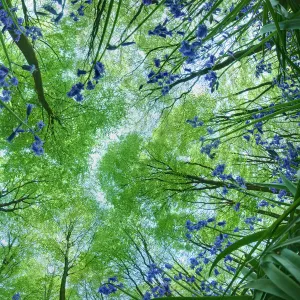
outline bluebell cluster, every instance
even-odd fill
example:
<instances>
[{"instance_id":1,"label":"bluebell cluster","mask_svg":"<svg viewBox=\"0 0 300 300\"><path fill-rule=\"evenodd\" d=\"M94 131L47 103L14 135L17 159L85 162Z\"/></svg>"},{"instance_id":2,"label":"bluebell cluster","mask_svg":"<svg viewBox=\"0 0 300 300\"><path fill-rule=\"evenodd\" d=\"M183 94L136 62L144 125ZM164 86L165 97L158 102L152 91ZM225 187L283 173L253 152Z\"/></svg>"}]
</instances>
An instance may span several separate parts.
<instances>
[{"instance_id":1,"label":"bluebell cluster","mask_svg":"<svg viewBox=\"0 0 300 300\"><path fill-rule=\"evenodd\" d=\"M86 87L87 90L92 90L96 87L95 86L104 75L105 73L105 69L104 65L100 62L99 61L95 63L94 68L94 75L93 79L94 83L90 80L87 82ZM86 86L82 83L80 82L72 86L71 90L66 95L70 98L74 98L74 100L78 102L82 102L84 99L82 93L85 87ZM77 71L77 76L79 77L84 75L87 74L87 71L79 69Z\"/></svg>"},{"instance_id":2,"label":"bluebell cluster","mask_svg":"<svg viewBox=\"0 0 300 300\"><path fill-rule=\"evenodd\" d=\"M147 273L147 279L151 284L153 280L157 276L161 274L162 274L162 269L157 266L157 265L153 263L149 265L149 269Z\"/></svg>"},{"instance_id":3,"label":"bluebell cluster","mask_svg":"<svg viewBox=\"0 0 300 300\"><path fill-rule=\"evenodd\" d=\"M247 217L244 221L248 226L249 224L249 228L252 232L254 229L255 222L261 222L262 220L262 219L255 216L251 217Z\"/></svg>"},{"instance_id":4,"label":"bluebell cluster","mask_svg":"<svg viewBox=\"0 0 300 300\"><path fill-rule=\"evenodd\" d=\"M194 63L197 58L199 57L197 53L197 51L201 45L202 44L201 41L197 41L190 44L188 41L183 41L179 50L183 56L187 58L186 63L191 64L189 63Z\"/></svg>"},{"instance_id":5,"label":"bluebell cluster","mask_svg":"<svg viewBox=\"0 0 300 300\"><path fill-rule=\"evenodd\" d=\"M269 75L272 71L272 64L270 63L265 63L263 58L262 60L260 60L258 64L256 66L255 76L258 78L264 73L269 73Z\"/></svg>"},{"instance_id":6,"label":"bluebell cluster","mask_svg":"<svg viewBox=\"0 0 300 300\"><path fill-rule=\"evenodd\" d=\"M26 35L26 36L31 38L34 41L43 36L42 35L40 28L34 26L28 27L30 26L23 27L22 25L24 21L22 18L17 18L17 24L15 24L13 20L9 14L3 7L1 1L0 4L0 26L2 26L2 32L8 31L12 32L14 36L13 38L15 42L19 41L22 34ZM15 7L11 8L11 12L16 12L18 8Z\"/></svg>"},{"instance_id":7,"label":"bluebell cluster","mask_svg":"<svg viewBox=\"0 0 300 300\"><path fill-rule=\"evenodd\" d=\"M192 126L194 128L199 127L204 125L204 122L198 119L198 116L195 116L194 119L190 120L189 119L185 121Z\"/></svg>"},{"instance_id":8,"label":"bluebell cluster","mask_svg":"<svg viewBox=\"0 0 300 300\"><path fill-rule=\"evenodd\" d=\"M172 36L172 31L167 30L167 29L164 25L160 24L158 25L153 29L155 30L151 30L147 33L151 36L156 36L154 35L159 36L165 38L168 36Z\"/></svg>"},{"instance_id":9,"label":"bluebell cluster","mask_svg":"<svg viewBox=\"0 0 300 300\"><path fill-rule=\"evenodd\" d=\"M123 286L123 284L118 282L118 281L117 277L110 277L109 279L108 277L108 282L104 284L103 284L99 287L98 292L104 295L109 295L114 293L117 292L118 288L122 288Z\"/></svg>"},{"instance_id":10,"label":"bluebell cluster","mask_svg":"<svg viewBox=\"0 0 300 300\"><path fill-rule=\"evenodd\" d=\"M156 83L160 86L162 86L162 91L161 89L162 95L166 95L169 91L170 89L169 85L173 83L178 77L179 79L179 75L173 75L166 71L162 71L157 73L154 71L152 69L148 75L148 79L147 83L152 84L152 83Z\"/></svg>"},{"instance_id":11,"label":"bluebell cluster","mask_svg":"<svg viewBox=\"0 0 300 300\"><path fill-rule=\"evenodd\" d=\"M212 153L210 152L214 149L217 149L220 144L220 140L218 139L215 140L211 142L212 143L207 144L202 147L201 148L200 152L206 154L211 158L213 158L214 157Z\"/></svg>"},{"instance_id":12,"label":"bluebell cluster","mask_svg":"<svg viewBox=\"0 0 300 300\"><path fill-rule=\"evenodd\" d=\"M44 152L43 146L44 142L38 137L37 133L39 133L45 125L43 121L39 121L34 128L26 129L26 130L22 128L22 123L15 129L13 131L10 135L6 140L11 143L15 137L16 138L18 134L27 132L33 135L34 137L34 141L31 146L31 148L35 155L40 156L45 153ZM29 116L30 116L35 105L31 104L27 104L26 109L26 117L24 123L28 123Z\"/></svg>"},{"instance_id":13,"label":"bluebell cluster","mask_svg":"<svg viewBox=\"0 0 300 300\"><path fill-rule=\"evenodd\" d=\"M165 6L169 9L172 15L176 18L184 17L186 15L183 11L184 7L183 1L181 0L166 0L165 2Z\"/></svg>"},{"instance_id":14,"label":"bluebell cluster","mask_svg":"<svg viewBox=\"0 0 300 300\"><path fill-rule=\"evenodd\" d=\"M74 11L70 13L70 17L76 22L80 20L78 19L83 16L84 16L84 11L88 5L92 4L93 1L91 0L87 0L83 2L85 3L83 5L81 0L80 2L80 6ZM74 0L70 2L72 5L76 5L79 1L80 0ZM85 4L87 5L84 5Z\"/></svg>"}]
</instances>

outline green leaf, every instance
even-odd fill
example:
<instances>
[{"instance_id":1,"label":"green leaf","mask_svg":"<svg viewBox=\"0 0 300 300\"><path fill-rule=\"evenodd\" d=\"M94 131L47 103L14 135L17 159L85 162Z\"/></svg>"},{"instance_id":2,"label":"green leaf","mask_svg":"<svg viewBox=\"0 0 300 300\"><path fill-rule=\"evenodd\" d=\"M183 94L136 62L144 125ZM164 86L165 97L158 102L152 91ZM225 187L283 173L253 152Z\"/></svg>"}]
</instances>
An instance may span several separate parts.
<instances>
[{"instance_id":1,"label":"green leaf","mask_svg":"<svg viewBox=\"0 0 300 300\"><path fill-rule=\"evenodd\" d=\"M245 237L234 243L228 247L218 255L212 264L209 274L211 274L211 273L213 269L221 259L222 259L227 255L240 248L243 246L248 245L252 243L257 241L265 235L267 240L269 231L271 235L270 229L264 229L266 230L259 231L250 235L245 236ZM280 234L284 228L282 226L276 231L276 235Z\"/></svg>"},{"instance_id":2,"label":"green leaf","mask_svg":"<svg viewBox=\"0 0 300 300\"><path fill-rule=\"evenodd\" d=\"M277 245L278 246L272 247L272 250L285 247L289 245L294 244L300 243L300 237L296 237L296 238L289 239L282 243Z\"/></svg>"},{"instance_id":3,"label":"green leaf","mask_svg":"<svg viewBox=\"0 0 300 300\"><path fill-rule=\"evenodd\" d=\"M268 279L260 279L249 283L244 286L246 288L250 288L267 293L273 295L274 295L286 300L290 300L294 298L292 298L286 294L280 289L271 281Z\"/></svg>"},{"instance_id":4,"label":"green leaf","mask_svg":"<svg viewBox=\"0 0 300 300\"><path fill-rule=\"evenodd\" d=\"M265 263L262 267L266 274L275 285L287 295L289 295L290 298L295 300L299 300L300 290L300 286L289 277L277 268L274 264L270 263Z\"/></svg>"},{"instance_id":5,"label":"green leaf","mask_svg":"<svg viewBox=\"0 0 300 300\"><path fill-rule=\"evenodd\" d=\"M282 174L281 173L281 177L282 179L284 184L292 194L294 197L296 193L296 186Z\"/></svg>"},{"instance_id":6,"label":"green leaf","mask_svg":"<svg viewBox=\"0 0 300 300\"><path fill-rule=\"evenodd\" d=\"M300 29L300 20L298 19L293 19L289 20L286 20L278 23L280 30L287 30ZM264 33L272 32L276 31L276 25L273 23L269 24L268 24L262 27L261 32L261 34L266 34Z\"/></svg>"},{"instance_id":7,"label":"green leaf","mask_svg":"<svg viewBox=\"0 0 300 300\"><path fill-rule=\"evenodd\" d=\"M277 261L288 271L289 271L292 276L299 282L300 282L300 256L288 249L284 249L281 253L281 255L272 254L272 257Z\"/></svg>"}]
</instances>

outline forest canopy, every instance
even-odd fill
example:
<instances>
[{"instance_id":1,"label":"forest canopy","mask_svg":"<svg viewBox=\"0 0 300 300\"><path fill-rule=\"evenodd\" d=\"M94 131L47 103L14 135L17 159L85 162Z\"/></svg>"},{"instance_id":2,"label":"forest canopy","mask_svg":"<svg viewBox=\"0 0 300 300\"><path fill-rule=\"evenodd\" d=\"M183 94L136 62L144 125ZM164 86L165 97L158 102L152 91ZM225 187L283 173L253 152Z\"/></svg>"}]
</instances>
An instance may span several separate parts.
<instances>
[{"instance_id":1,"label":"forest canopy","mask_svg":"<svg viewBox=\"0 0 300 300\"><path fill-rule=\"evenodd\" d=\"M300 0L205 0L0 0L0 158L1 162L0 195L0 299L25 300L127 299L146 300L163 298L245 300L298 300L300 293L300 215Z\"/></svg>"}]
</instances>

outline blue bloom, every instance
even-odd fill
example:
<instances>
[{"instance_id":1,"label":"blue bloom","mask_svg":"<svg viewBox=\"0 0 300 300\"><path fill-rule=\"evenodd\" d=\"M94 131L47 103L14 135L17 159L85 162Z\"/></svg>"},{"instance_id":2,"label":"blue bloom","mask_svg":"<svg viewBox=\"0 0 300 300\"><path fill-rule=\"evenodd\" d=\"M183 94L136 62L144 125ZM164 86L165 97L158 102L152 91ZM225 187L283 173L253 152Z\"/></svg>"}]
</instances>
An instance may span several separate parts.
<instances>
[{"instance_id":1,"label":"blue bloom","mask_svg":"<svg viewBox=\"0 0 300 300\"><path fill-rule=\"evenodd\" d=\"M188 57L187 63L192 63L197 57L197 50L201 44L201 42L194 42L191 44L190 45L188 41L183 41L181 44L181 49L180 47L179 52L181 52L183 56Z\"/></svg>"},{"instance_id":2,"label":"blue bloom","mask_svg":"<svg viewBox=\"0 0 300 300\"><path fill-rule=\"evenodd\" d=\"M45 143L38 137L39 136L34 135L34 140L35 140L31 147L31 148L35 154L35 155L39 156L44 154L43 144Z\"/></svg>"},{"instance_id":3,"label":"blue bloom","mask_svg":"<svg viewBox=\"0 0 300 300\"><path fill-rule=\"evenodd\" d=\"M207 222L214 222L215 220L215 218L213 217L208 219L207 218Z\"/></svg>"},{"instance_id":4,"label":"blue bloom","mask_svg":"<svg viewBox=\"0 0 300 300\"><path fill-rule=\"evenodd\" d=\"M174 268L173 267L171 264L167 263L165 264L165 268L170 269Z\"/></svg>"},{"instance_id":5,"label":"blue bloom","mask_svg":"<svg viewBox=\"0 0 300 300\"><path fill-rule=\"evenodd\" d=\"M214 170L213 169L212 176L218 176L222 174L223 174L223 173L225 169L225 164L220 164L218 165L217 166Z\"/></svg>"},{"instance_id":6,"label":"blue bloom","mask_svg":"<svg viewBox=\"0 0 300 300\"><path fill-rule=\"evenodd\" d=\"M38 129L41 130L45 125L43 121L39 121L37 124Z\"/></svg>"},{"instance_id":7,"label":"blue bloom","mask_svg":"<svg viewBox=\"0 0 300 300\"><path fill-rule=\"evenodd\" d=\"M0 82L5 80L5 79L9 72L9 69L2 65L0 65Z\"/></svg>"},{"instance_id":8,"label":"blue bloom","mask_svg":"<svg viewBox=\"0 0 300 300\"><path fill-rule=\"evenodd\" d=\"M11 91L7 90L2 90L2 97L0 94L0 99L4 102L9 102L11 99Z\"/></svg>"},{"instance_id":9,"label":"blue bloom","mask_svg":"<svg viewBox=\"0 0 300 300\"><path fill-rule=\"evenodd\" d=\"M218 276L220 273L215 267L214 272L215 276Z\"/></svg>"},{"instance_id":10,"label":"blue bloom","mask_svg":"<svg viewBox=\"0 0 300 300\"><path fill-rule=\"evenodd\" d=\"M164 96L169 93L170 89L170 87L168 86L164 86L161 91L163 96Z\"/></svg>"},{"instance_id":11,"label":"blue bloom","mask_svg":"<svg viewBox=\"0 0 300 300\"><path fill-rule=\"evenodd\" d=\"M147 292L146 292L143 297L143 300L150 300L151 298L151 293Z\"/></svg>"},{"instance_id":12,"label":"blue bloom","mask_svg":"<svg viewBox=\"0 0 300 300\"><path fill-rule=\"evenodd\" d=\"M148 33L151 37L152 35L155 36L159 36L165 38L168 36L172 36L172 31L166 30L168 29L164 26L160 24L156 26L152 32L151 29Z\"/></svg>"},{"instance_id":13,"label":"blue bloom","mask_svg":"<svg viewBox=\"0 0 300 300\"><path fill-rule=\"evenodd\" d=\"M246 189L247 187L246 188L245 182L243 178L239 176L237 176L235 180L238 184L239 186Z\"/></svg>"},{"instance_id":14,"label":"blue bloom","mask_svg":"<svg viewBox=\"0 0 300 300\"><path fill-rule=\"evenodd\" d=\"M12 77L10 81L11 83L11 85L15 86L19 85L17 84L19 83L17 78L16 77Z\"/></svg>"},{"instance_id":15,"label":"blue bloom","mask_svg":"<svg viewBox=\"0 0 300 300\"><path fill-rule=\"evenodd\" d=\"M240 202L239 202L235 204L234 209L237 213L238 212L240 208Z\"/></svg>"},{"instance_id":16,"label":"blue bloom","mask_svg":"<svg viewBox=\"0 0 300 300\"><path fill-rule=\"evenodd\" d=\"M92 82L92 81L89 80L87 83L87 85L86 89L88 90L92 90L96 87L95 86Z\"/></svg>"},{"instance_id":17,"label":"blue bloom","mask_svg":"<svg viewBox=\"0 0 300 300\"><path fill-rule=\"evenodd\" d=\"M196 37L200 39L202 39L206 37L207 36L207 32L208 32L207 28L205 24L202 24L198 26L196 33Z\"/></svg>"},{"instance_id":18,"label":"blue bloom","mask_svg":"<svg viewBox=\"0 0 300 300\"><path fill-rule=\"evenodd\" d=\"M95 74L94 79L95 80L97 81L98 80L103 77L104 73L105 73L105 69L103 64L100 62L96 62L95 66L94 67Z\"/></svg>"},{"instance_id":19,"label":"blue bloom","mask_svg":"<svg viewBox=\"0 0 300 300\"><path fill-rule=\"evenodd\" d=\"M117 289L114 285L110 284L105 284L101 286L100 286L98 290L98 292L104 295L108 295L116 292L117 290Z\"/></svg>"},{"instance_id":20,"label":"blue bloom","mask_svg":"<svg viewBox=\"0 0 300 300\"><path fill-rule=\"evenodd\" d=\"M86 74L87 72L87 71L79 69L77 71L77 76L79 77Z\"/></svg>"},{"instance_id":21,"label":"blue bloom","mask_svg":"<svg viewBox=\"0 0 300 300\"><path fill-rule=\"evenodd\" d=\"M20 300L21 298L21 296L19 292L15 294L14 294L12 298L12 300Z\"/></svg>"},{"instance_id":22,"label":"blue bloom","mask_svg":"<svg viewBox=\"0 0 300 300\"><path fill-rule=\"evenodd\" d=\"M201 126L203 126L204 122L199 120L198 121L198 116L195 116L194 119L190 120L186 120L187 124L188 123L194 128Z\"/></svg>"},{"instance_id":23,"label":"blue bloom","mask_svg":"<svg viewBox=\"0 0 300 300\"><path fill-rule=\"evenodd\" d=\"M232 231L237 232L239 232L239 228L237 227Z\"/></svg>"},{"instance_id":24,"label":"blue bloom","mask_svg":"<svg viewBox=\"0 0 300 300\"><path fill-rule=\"evenodd\" d=\"M183 5L181 0L166 0L165 2L165 6L169 8L171 13L172 13L175 18L179 18L180 17L185 16L185 14L182 10L184 6Z\"/></svg>"},{"instance_id":25,"label":"blue bloom","mask_svg":"<svg viewBox=\"0 0 300 300\"><path fill-rule=\"evenodd\" d=\"M262 200L262 201L258 203L258 207L265 207L269 205L269 204L266 200Z\"/></svg>"},{"instance_id":26,"label":"blue bloom","mask_svg":"<svg viewBox=\"0 0 300 300\"><path fill-rule=\"evenodd\" d=\"M142 1L144 5L148 6L152 4L152 0L144 0Z\"/></svg>"},{"instance_id":27,"label":"blue bloom","mask_svg":"<svg viewBox=\"0 0 300 300\"><path fill-rule=\"evenodd\" d=\"M160 66L160 59L155 58L154 61L155 67L159 68Z\"/></svg>"},{"instance_id":28,"label":"blue bloom","mask_svg":"<svg viewBox=\"0 0 300 300\"><path fill-rule=\"evenodd\" d=\"M220 226L224 227L226 225L226 221L220 221L222 222L218 222L217 225Z\"/></svg>"},{"instance_id":29,"label":"blue bloom","mask_svg":"<svg viewBox=\"0 0 300 300\"><path fill-rule=\"evenodd\" d=\"M75 98L76 101L81 101L83 100L82 97L81 93L84 88L84 84L80 82L72 86L71 90L67 93L67 96L70 98L76 97Z\"/></svg>"},{"instance_id":30,"label":"blue bloom","mask_svg":"<svg viewBox=\"0 0 300 300\"><path fill-rule=\"evenodd\" d=\"M26 118L28 121L28 118L31 113L34 106L33 104L27 104L26 114Z\"/></svg>"}]
</instances>

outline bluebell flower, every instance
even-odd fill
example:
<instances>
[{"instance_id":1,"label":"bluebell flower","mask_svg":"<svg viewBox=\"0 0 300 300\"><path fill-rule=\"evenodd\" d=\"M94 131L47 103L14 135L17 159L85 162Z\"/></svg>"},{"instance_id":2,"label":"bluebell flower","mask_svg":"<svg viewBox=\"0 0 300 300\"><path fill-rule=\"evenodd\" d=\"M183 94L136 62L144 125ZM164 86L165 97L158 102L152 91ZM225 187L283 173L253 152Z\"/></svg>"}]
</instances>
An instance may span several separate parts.
<instances>
[{"instance_id":1,"label":"bluebell flower","mask_svg":"<svg viewBox=\"0 0 300 300\"><path fill-rule=\"evenodd\" d=\"M239 228L237 227L232 231L235 232L239 232Z\"/></svg>"},{"instance_id":2,"label":"bluebell flower","mask_svg":"<svg viewBox=\"0 0 300 300\"><path fill-rule=\"evenodd\" d=\"M155 30L151 30L147 33L151 36L159 36L165 38L168 36L172 36L172 31L169 31L166 27L161 24L157 25L154 29Z\"/></svg>"},{"instance_id":3,"label":"bluebell flower","mask_svg":"<svg viewBox=\"0 0 300 300\"><path fill-rule=\"evenodd\" d=\"M34 142L31 147L31 148L35 154L35 155L39 156L44 154L43 144L45 143L38 137L39 136L34 135Z\"/></svg>"},{"instance_id":4,"label":"bluebell flower","mask_svg":"<svg viewBox=\"0 0 300 300\"><path fill-rule=\"evenodd\" d=\"M221 191L222 195L226 195L228 193L228 189L224 186L222 189L222 193Z\"/></svg>"},{"instance_id":5,"label":"bluebell flower","mask_svg":"<svg viewBox=\"0 0 300 300\"><path fill-rule=\"evenodd\" d=\"M146 292L143 297L143 300L150 300L151 298L151 293L147 292Z\"/></svg>"},{"instance_id":6,"label":"bluebell flower","mask_svg":"<svg viewBox=\"0 0 300 300\"><path fill-rule=\"evenodd\" d=\"M9 72L9 69L2 65L0 65L0 82L5 80L5 79Z\"/></svg>"},{"instance_id":7,"label":"bluebell flower","mask_svg":"<svg viewBox=\"0 0 300 300\"><path fill-rule=\"evenodd\" d=\"M245 135L242 137L248 141L250 140L250 136L249 135Z\"/></svg>"},{"instance_id":8,"label":"bluebell flower","mask_svg":"<svg viewBox=\"0 0 300 300\"><path fill-rule=\"evenodd\" d=\"M264 207L269 206L269 203L265 200L263 200L258 203L258 207Z\"/></svg>"},{"instance_id":9,"label":"bluebell flower","mask_svg":"<svg viewBox=\"0 0 300 300\"><path fill-rule=\"evenodd\" d=\"M67 93L67 96L70 98L76 97L76 101L80 100L82 96L81 93L84 88L84 84L80 82L72 86L71 90Z\"/></svg>"},{"instance_id":10,"label":"bluebell flower","mask_svg":"<svg viewBox=\"0 0 300 300\"><path fill-rule=\"evenodd\" d=\"M152 4L152 0L144 0L142 1L144 5L148 6Z\"/></svg>"},{"instance_id":11,"label":"bluebell flower","mask_svg":"<svg viewBox=\"0 0 300 300\"><path fill-rule=\"evenodd\" d=\"M191 268L194 269L198 264L199 266L199 261L198 263L197 259L193 258L190 258Z\"/></svg>"},{"instance_id":12,"label":"bluebell flower","mask_svg":"<svg viewBox=\"0 0 300 300\"><path fill-rule=\"evenodd\" d=\"M214 271L214 275L217 276L221 273L215 268Z\"/></svg>"},{"instance_id":13,"label":"bluebell flower","mask_svg":"<svg viewBox=\"0 0 300 300\"><path fill-rule=\"evenodd\" d=\"M116 292L117 290L117 289L114 285L110 284L105 284L101 286L100 286L98 290L98 292L104 295L108 295Z\"/></svg>"},{"instance_id":14,"label":"bluebell flower","mask_svg":"<svg viewBox=\"0 0 300 300\"><path fill-rule=\"evenodd\" d=\"M244 179L240 176L237 176L235 179L235 180L238 184L239 186L246 189L248 187L246 187Z\"/></svg>"},{"instance_id":15,"label":"bluebell flower","mask_svg":"<svg viewBox=\"0 0 300 300\"><path fill-rule=\"evenodd\" d=\"M218 164L214 170L213 169L212 176L218 176L222 174L223 174L223 173L225 169L225 164L219 164L219 166Z\"/></svg>"},{"instance_id":16,"label":"bluebell flower","mask_svg":"<svg viewBox=\"0 0 300 300\"><path fill-rule=\"evenodd\" d=\"M28 121L28 118L31 113L34 106L33 104L27 104L26 113L26 118Z\"/></svg>"},{"instance_id":17,"label":"bluebell flower","mask_svg":"<svg viewBox=\"0 0 300 300\"><path fill-rule=\"evenodd\" d=\"M207 222L214 222L215 220L215 218L213 217L209 218L208 217Z\"/></svg>"},{"instance_id":18,"label":"bluebell flower","mask_svg":"<svg viewBox=\"0 0 300 300\"><path fill-rule=\"evenodd\" d=\"M169 8L171 13L172 13L175 18L177 18L185 16L185 13L181 10L183 10L184 6L181 0L166 0L165 2L165 6Z\"/></svg>"},{"instance_id":19,"label":"bluebell flower","mask_svg":"<svg viewBox=\"0 0 300 300\"><path fill-rule=\"evenodd\" d=\"M188 123L194 128L201 126L203 126L204 122L198 119L198 116L195 116L194 119L190 120L186 120L187 124Z\"/></svg>"},{"instance_id":20,"label":"bluebell flower","mask_svg":"<svg viewBox=\"0 0 300 300\"><path fill-rule=\"evenodd\" d=\"M40 28L33 26L26 26L25 29L25 34L27 37L31 37L32 41L34 41L43 36Z\"/></svg>"},{"instance_id":21,"label":"bluebell flower","mask_svg":"<svg viewBox=\"0 0 300 300\"><path fill-rule=\"evenodd\" d=\"M156 58L155 57L154 62L155 67L159 68L160 66L160 59Z\"/></svg>"},{"instance_id":22,"label":"bluebell flower","mask_svg":"<svg viewBox=\"0 0 300 300\"><path fill-rule=\"evenodd\" d=\"M165 268L170 269L174 268L173 267L171 264L167 263L165 264Z\"/></svg>"},{"instance_id":23,"label":"bluebell flower","mask_svg":"<svg viewBox=\"0 0 300 300\"><path fill-rule=\"evenodd\" d=\"M70 16L76 23L79 19L75 13L73 12L71 12L70 15Z\"/></svg>"},{"instance_id":24,"label":"bluebell flower","mask_svg":"<svg viewBox=\"0 0 300 300\"><path fill-rule=\"evenodd\" d=\"M86 89L88 90L92 90L96 87L95 86L92 82L92 81L89 80L87 83L87 85Z\"/></svg>"},{"instance_id":25,"label":"bluebell flower","mask_svg":"<svg viewBox=\"0 0 300 300\"><path fill-rule=\"evenodd\" d=\"M208 264L210 261L208 258L204 257L203 262L204 264Z\"/></svg>"},{"instance_id":26,"label":"bluebell flower","mask_svg":"<svg viewBox=\"0 0 300 300\"><path fill-rule=\"evenodd\" d=\"M20 300L21 298L21 296L19 292L17 293L15 293L12 298L12 300Z\"/></svg>"},{"instance_id":27,"label":"bluebell flower","mask_svg":"<svg viewBox=\"0 0 300 300\"><path fill-rule=\"evenodd\" d=\"M4 102L9 102L11 99L11 91L7 90L2 90L2 97L0 94L0 99Z\"/></svg>"},{"instance_id":28,"label":"bluebell flower","mask_svg":"<svg viewBox=\"0 0 300 300\"><path fill-rule=\"evenodd\" d=\"M79 16L84 16L84 10L85 6L81 5L77 10Z\"/></svg>"},{"instance_id":29,"label":"bluebell flower","mask_svg":"<svg viewBox=\"0 0 300 300\"><path fill-rule=\"evenodd\" d=\"M15 86L19 85L17 84L19 83L17 78L16 77L12 77L10 80L11 85Z\"/></svg>"},{"instance_id":30,"label":"bluebell flower","mask_svg":"<svg viewBox=\"0 0 300 300\"><path fill-rule=\"evenodd\" d=\"M198 267L195 271L196 274L199 275L200 275L200 274L202 271L203 270L202 267Z\"/></svg>"},{"instance_id":31,"label":"bluebell flower","mask_svg":"<svg viewBox=\"0 0 300 300\"><path fill-rule=\"evenodd\" d=\"M170 89L170 87L168 86L164 86L161 91L162 95L164 96L169 93Z\"/></svg>"},{"instance_id":32,"label":"bluebell flower","mask_svg":"<svg viewBox=\"0 0 300 300\"><path fill-rule=\"evenodd\" d=\"M97 81L98 80L103 77L104 73L105 73L105 69L103 64L100 62L96 62L95 66L94 67L95 74L94 79L95 80Z\"/></svg>"},{"instance_id":33,"label":"bluebell flower","mask_svg":"<svg viewBox=\"0 0 300 300\"><path fill-rule=\"evenodd\" d=\"M200 39L202 39L206 37L207 35L208 29L207 31L207 26L204 24L200 24L197 29L196 33L196 37Z\"/></svg>"},{"instance_id":34,"label":"bluebell flower","mask_svg":"<svg viewBox=\"0 0 300 300\"><path fill-rule=\"evenodd\" d=\"M43 121L39 121L37 124L38 129L41 130L45 125Z\"/></svg>"},{"instance_id":35,"label":"bluebell flower","mask_svg":"<svg viewBox=\"0 0 300 300\"><path fill-rule=\"evenodd\" d=\"M77 71L77 76L79 77L86 74L87 72L87 71L79 69Z\"/></svg>"},{"instance_id":36,"label":"bluebell flower","mask_svg":"<svg viewBox=\"0 0 300 300\"><path fill-rule=\"evenodd\" d=\"M240 208L240 202L239 202L235 204L234 209L237 213L238 212Z\"/></svg>"},{"instance_id":37,"label":"bluebell flower","mask_svg":"<svg viewBox=\"0 0 300 300\"><path fill-rule=\"evenodd\" d=\"M226 225L226 221L220 221L222 222L218 222L217 225L223 227Z\"/></svg>"}]
</instances>

